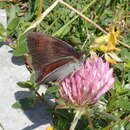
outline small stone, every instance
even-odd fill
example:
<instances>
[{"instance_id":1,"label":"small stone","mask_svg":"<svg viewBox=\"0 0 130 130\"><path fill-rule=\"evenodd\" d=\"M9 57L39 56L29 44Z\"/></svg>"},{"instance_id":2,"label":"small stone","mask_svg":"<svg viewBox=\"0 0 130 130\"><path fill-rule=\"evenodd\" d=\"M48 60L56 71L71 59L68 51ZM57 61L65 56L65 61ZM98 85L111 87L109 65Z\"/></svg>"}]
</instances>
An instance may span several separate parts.
<instances>
[{"instance_id":1,"label":"small stone","mask_svg":"<svg viewBox=\"0 0 130 130\"><path fill-rule=\"evenodd\" d=\"M7 27L7 14L5 9L0 9L0 22L6 29Z\"/></svg>"}]
</instances>

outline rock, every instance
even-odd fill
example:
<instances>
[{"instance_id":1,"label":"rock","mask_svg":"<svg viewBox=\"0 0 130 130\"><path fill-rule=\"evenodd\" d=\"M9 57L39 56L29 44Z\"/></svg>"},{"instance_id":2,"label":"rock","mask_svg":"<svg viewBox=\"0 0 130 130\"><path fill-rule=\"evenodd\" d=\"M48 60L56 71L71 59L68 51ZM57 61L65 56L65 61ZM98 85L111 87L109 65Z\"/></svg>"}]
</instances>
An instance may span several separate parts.
<instances>
[{"instance_id":1,"label":"rock","mask_svg":"<svg viewBox=\"0 0 130 130\"><path fill-rule=\"evenodd\" d=\"M30 78L30 74L26 68L23 62L22 58L13 58L11 53L12 49L9 47L5 45L0 48L0 112L0 122L4 128L6 130L46 130L46 127L50 124L52 124L51 116L49 112L48 111L48 107L44 104L42 103L41 105L40 103L35 105L34 108L27 110L15 109L11 107L16 101L16 100L24 97L28 97L31 93L26 89L20 88L16 83L19 81L25 81L29 79Z\"/></svg>"},{"instance_id":2,"label":"rock","mask_svg":"<svg viewBox=\"0 0 130 130\"><path fill-rule=\"evenodd\" d=\"M6 29L7 27L7 14L5 9L0 9L0 22Z\"/></svg>"}]
</instances>

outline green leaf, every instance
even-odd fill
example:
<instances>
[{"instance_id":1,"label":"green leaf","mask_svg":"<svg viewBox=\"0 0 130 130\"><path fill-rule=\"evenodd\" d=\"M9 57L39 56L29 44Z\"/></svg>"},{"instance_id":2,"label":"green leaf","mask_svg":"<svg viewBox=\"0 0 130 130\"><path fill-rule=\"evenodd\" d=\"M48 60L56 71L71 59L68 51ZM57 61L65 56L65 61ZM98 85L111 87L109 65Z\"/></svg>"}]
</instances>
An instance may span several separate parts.
<instances>
[{"instance_id":1,"label":"green leaf","mask_svg":"<svg viewBox=\"0 0 130 130\"><path fill-rule=\"evenodd\" d=\"M130 122L128 122L126 126L126 130L129 130L130 126Z\"/></svg>"},{"instance_id":2,"label":"green leaf","mask_svg":"<svg viewBox=\"0 0 130 130\"><path fill-rule=\"evenodd\" d=\"M7 28L7 32L9 36L10 35L15 34L15 32L18 26L20 19L18 18L14 18L10 23Z\"/></svg>"},{"instance_id":3,"label":"green leaf","mask_svg":"<svg viewBox=\"0 0 130 130\"><path fill-rule=\"evenodd\" d=\"M63 118L59 118L61 119L55 121L56 129L57 130L62 130L60 129L64 130L67 130L68 128L69 123L70 125L69 121Z\"/></svg>"},{"instance_id":4,"label":"green leaf","mask_svg":"<svg viewBox=\"0 0 130 130\"><path fill-rule=\"evenodd\" d=\"M130 103L128 98L126 97L121 97L117 102L118 109L119 108L121 108L125 111L129 111L130 113Z\"/></svg>"},{"instance_id":5,"label":"green leaf","mask_svg":"<svg viewBox=\"0 0 130 130\"><path fill-rule=\"evenodd\" d=\"M7 37L7 33L6 30L2 24L0 24L0 41L5 41Z\"/></svg>"},{"instance_id":6,"label":"green leaf","mask_svg":"<svg viewBox=\"0 0 130 130\"><path fill-rule=\"evenodd\" d=\"M49 87L46 92L45 94L56 93L58 92L60 87L58 86L51 86L53 87Z\"/></svg>"},{"instance_id":7,"label":"green leaf","mask_svg":"<svg viewBox=\"0 0 130 130\"><path fill-rule=\"evenodd\" d=\"M116 78L115 83L114 84L116 85L114 85L116 89L116 92L120 92L121 88L122 90L122 85L120 81L118 81L120 80Z\"/></svg>"},{"instance_id":8,"label":"green leaf","mask_svg":"<svg viewBox=\"0 0 130 130\"><path fill-rule=\"evenodd\" d=\"M11 2L9 1L0 1L0 8L9 8L11 4Z\"/></svg>"},{"instance_id":9,"label":"green leaf","mask_svg":"<svg viewBox=\"0 0 130 130\"><path fill-rule=\"evenodd\" d=\"M26 40L24 36L21 36L20 39L17 40L15 45L16 45L14 50L13 53L14 56L23 56L26 52L27 54L28 50Z\"/></svg>"},{"instance_id":10,"label":"green leaf","mask_svg":"<svg viewBox=\"0 0 130 130\"><path fill-rule=\"evenodd\" d=\"M62 38L70 31L70 27L67 26L62 32L59 32L59 34L56 35L60 37L61 38Z\"/></svg>"},{"instance_id":11,"label":"green leaf","mask_svg":"<svg viewBox=\"0 0 130 130\"><path fill-rule=\"evenodd\" d=\"M29 81L25 81L27 82L18 82L17 84L21 87L23 88L34 89L37 84L37 83Z\"/></svg>"},{"instance_id":12,"label":"green leaf","mask_svg":"<svg viewBox=\"0 0 130 130\"><path fill-rule=\"evenodd\" d=\"M81 43L80 36L78 37L74 36L70 36L69 38L71 42L77 44Z\"/></svg>"},{"instance_id":13,"label":"green leaf","mask_svg":"<svg viewBox=\"0 0 130 130\"><path fill-rule=\"evenodd\" d=\"M56 127L56 130L62 130L60 129L64 130L68 130L68 127L71 127L69 126L72 119L71 116L72 118L72 113L69 113L67 110L63 109L57 109L54 111L53 109L54 113L54 117L56 115L57 118L55 118L56 120L55 119L54 123Z\"/></svg>"},{"instance_id":14,"label":"green leaf","mask_svg":"<svg viewBox=\"0 0 130 130\"><path fill-rule=\"evenodd\" d=\"M130 69L128 72L128 81L130 84Z\"/></svg>"},{"instance_id":15,"label":"green leaf","mask_svg":"<svg viewBox=\"0 0 130 130\"><path fill-rule=\"evenodd\" d=\"M27 98L22 98L22 99L15 101L17 102L13 104L12 107L16 109L28 109L33 108L34 104L35 106L36 101L34 97L28 97L30 98L25 97Z\"/></svg>"},{"instance_id":16,"label":"green leaf","mask_svg":"<svg viewBox=\"0 0 130 130\"><path fill-rule=\"evenodd\" d=\"M126 48L125 49L124 47L121 51L121 57L122 59L127 61L128 59L129 61L130 53Z\"/></svg>"},{"instance_id":17,"label":"green leaf","mask_svg":"<svg viewBox=\"0 0 130 130\"><path fill-rule=\"evenodd\" d=\"M122 124L118 124L114 126L111 130L125 130L124 126Z\"/></svg>"},{"instance_id":18,"label":"green leaf","mask_svg":"<svg viewBox=\"0 0 130 130\"><path fill-rule=\"evenodd\" d=\"M13 22L11 21L17 17L17 13L19 12L19 6L17 5L11 5L10 8L8 8L7 12L8 10L8 17L9 15L8 22L10 25L10 22Z\"/></svg>"},{"instance_id":19,"label":"green leaf","mask_svg":"<svg viewBox=\"0 0 130 130\"><path fill-rule=\"evenodd\" d=\"M16 47L15 50L13 52L13 56L22 56L27 52L27 48L26 44L22 43L18 46L17 45L17 49Z\"/></svg>"},{"instance_id":20,"label":"green leaf","mask_svg":"<svg viewBox=\"0 0 130 130\"><path fill-rule=\"evenodd\" d=\"M35 76L36 74L34 70L31 74L30 79L30 81L35 82Z\"/></svg>"},{"instance_id":21,"label":"green leaf","mask_svg":"<svg viewBox=\"0 0 130 130\"><path fill-rule=\"evenodd\" d=\"M123 114L125 112L130 112L130 104L129 100L127 96L123 96L127 94L124 94L124 95L117 97L112 98L109 103L107 109L110 113L110 111L115 111L119 109L123 110L120 112Z\"/></svg>"}]
</instances>

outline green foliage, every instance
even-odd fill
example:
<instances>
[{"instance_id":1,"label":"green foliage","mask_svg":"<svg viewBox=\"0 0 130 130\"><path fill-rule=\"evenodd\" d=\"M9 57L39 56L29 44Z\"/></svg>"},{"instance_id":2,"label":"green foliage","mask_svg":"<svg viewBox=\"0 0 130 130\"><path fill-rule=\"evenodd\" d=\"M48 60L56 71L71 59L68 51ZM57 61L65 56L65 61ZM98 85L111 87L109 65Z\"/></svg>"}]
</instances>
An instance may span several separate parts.
<instances>
[{"instance_id":1,"label":"green foliage","mask_svg":"<svg viewBox=\"0 0 130 130\"><path fill-rule=\"evenodd\" d=\"M37 83L29 81L24 81L26 82L19 82L17 83L20 87L25 88L32 89L30 90L35 90L35 87L37 87Z\"/></svg>"},{"instance_id":2,"label":"green foliage","mask_svg":"<svg viewBox=\"0 0 130 130\"><path fill-rule=\"evenodd\" d=\"M17 102L13 104L12 107L16 109L24 109L24 110L28 109L33 108L36 102L36 99L34 97L30 97L30 99L28 96L27 98L23 98L19 100L15 101Z\"/></svg>"},{"instance_id":3,"label":"green foliage","mask_svg":"<svg viewBox=\"0 0 130 130\"><path fill-rule=\"evenodd\" d=\"M1 23L0 25L0 31L1 29L0 34L0 41L5 41L7 36L7 32L3 25Z\"/></svg>"},{"instance_id":4,"label":"green foliage","mask_svg":"<svg viewBox=\"0 0 130 130\"><path fill-rule=\"evenodd\" d=\"M53 87L49 87L46 92L45 94L47 95L48 94L54 93L58 93L59 89L59 86L51 86Z\"/></svg>"},{"instance_id":5,"label":"green foliage","mask_svg":"<svg viewBox=\"0 0 130 130\"><path fill-rule=\"evenodd\" d=\"M56 127L55 126L56 130L62 130L60 129L65 130L69 129L70 124L73 118L71 115L73 114L71 113L72 114L68 113L68 111L64 109L59 109L51 111L54 113L54 119L53 117L54 123L54 124Z\"/></svg>"},{"instance_id":6,"label":"green foliage","mask_svg":"<svg viewBox=\"0 0 130 130\"><path fill-rule=\"evenodd\" d=\"M14 18L14 20L13 18L9 24L8 23L7 31L8 35L12 35L16 33L15 32L17 29L20 19L18 18Z\"/></svg>"},{"instance_id":7,"label":"green foliage","mask_svg":"<svg viewBox=\"0 0 130 130\"><path fill-rule=\"evenodd\" d=\"M14 47L13 55L16 56L21 56L26 53L28 52L27 46L25 38L25 36L21 36L16 42L15 46Z\"/></svg>"}]
</instances>

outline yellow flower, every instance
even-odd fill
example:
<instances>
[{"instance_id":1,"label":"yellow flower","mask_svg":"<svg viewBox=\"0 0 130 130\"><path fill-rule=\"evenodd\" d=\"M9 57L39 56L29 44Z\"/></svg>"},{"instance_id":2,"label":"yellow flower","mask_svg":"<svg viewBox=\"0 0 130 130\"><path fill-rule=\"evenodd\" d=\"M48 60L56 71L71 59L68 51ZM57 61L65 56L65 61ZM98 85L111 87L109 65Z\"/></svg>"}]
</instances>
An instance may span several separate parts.
<instances>
[{"instance_id":1,"label":"yellow flower","mask_svg":"<svg viewBox=\"0 0 130 130\"><path fill-rule=\"evenodd\" d=\"M106 61L107 61L112 64L117 64L115 63L124 62L117 56L118 55L112 52L110 53L105 53L105 57Z\"/></svg>"},{"instance_id":2,"label":"yellow flower","mask_svg":"<svg viewBox=\"0 0 130 130\"><path fill-rule=\"evenodd\" d=\"M110 26L109 29L109 33L105 35L103 35L99 37L96 39L95 38L94 44L90 47L93 48L98 49L104 52L117 51L121 50L118 48L116 48L116 46L118 43L117 39L119 36L121 32L120 29L116 29L115 26Z\"/></svg>"},{"instance_id":3,"label":"yellow flower","mask_svg":"<svg viewBox=\"0 0 130 130\"><path fill-rule=\"evenodd\" d=\"M54 130L53 126L49 125L46 130Z\"/></svg>"},{"instance_id":4,"label":"yellow flower","mask_svg":"<svg viewBox=\"0 0 130 130\"><path fill-rule=\"evenodd\" d=\"M106 61L107 61L112 64L116 64L118 62L110 57L111 56L105 55L105 57Z\"/></svg>"}]
</instances>

